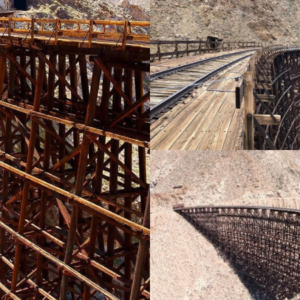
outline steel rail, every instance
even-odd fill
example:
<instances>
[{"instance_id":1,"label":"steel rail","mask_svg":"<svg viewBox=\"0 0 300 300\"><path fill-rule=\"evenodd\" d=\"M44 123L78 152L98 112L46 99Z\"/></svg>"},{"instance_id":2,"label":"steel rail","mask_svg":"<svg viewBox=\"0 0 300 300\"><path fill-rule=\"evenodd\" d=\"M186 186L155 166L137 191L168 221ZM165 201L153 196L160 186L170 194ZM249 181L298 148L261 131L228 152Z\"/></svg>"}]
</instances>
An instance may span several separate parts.
<instances>
[{"instance_id":1,"label":"steel rail","mask_svg":"<svg viewBox=\"0 0 300 300\"><path fill-rule=\"evenodd\" d=\"M167 98L150 109L150 118L151 120L165 109L180 99L185 95L192 91L199 83L203 83L211 77L225 69L230 66L252 55L252 53L251 53L230 62L206 74L190 84L186 86L177 92L168 97Z\"/></svg>"},{"instance_id":2,"label":"steel rail","mask_svg":"<svg viewBox=\"0 0 300 300\"><path fill-rule=\"evenodd\" d=\"M212 61L219 59L225 58L239 54L240 54L257 50L257 48L255 48L251 50L246 50L232 53L218 56L210 58L199 60L195 62L190 63L180 66L178 66L154 73L150 75L150 82L161 78L165 76L173 74L180 71L184 70Z\"/></svg>"}]
</instances>

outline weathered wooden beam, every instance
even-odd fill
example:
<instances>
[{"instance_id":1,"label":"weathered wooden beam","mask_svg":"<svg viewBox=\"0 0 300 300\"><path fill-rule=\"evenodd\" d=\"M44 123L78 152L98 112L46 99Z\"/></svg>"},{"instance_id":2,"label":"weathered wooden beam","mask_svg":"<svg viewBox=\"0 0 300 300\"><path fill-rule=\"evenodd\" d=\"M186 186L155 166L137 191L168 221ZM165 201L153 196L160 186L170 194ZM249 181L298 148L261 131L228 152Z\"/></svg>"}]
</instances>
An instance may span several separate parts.
<instances>
[{"instance_id":1,"label":"weathered wooden beam","mask_svg":"<svg viewBox=\"0 0 300 300\"><path fill-rule=\"evenodd\" d=\"M277 123L270 115L254 114L254 116L261 125L279 125L281 121L281 116L279 115L274 115L274 116L277 121Z\"/></svg>"},{"instance_id":2,"label":"weathered wooden beam","mask_svg":"<svg viewBox=\"0 0 300 300\"><path fill-rule=\"evenodd\" d=\"M39 125L32 120L32 125L31 129L30 140L28 148L27 160L26 173L30 174L32 170L33 160L37 130ZM28 198L29 196L28 191L29 193L29 182L25 182L23 187L22 198L21 210L20 214L18 232L19 234L23 234L24 230L24 226L26 214ZM40 60L39 67L38 76L38 80L36 86L35 96L34 101L34 110L36 111L39 109L43 82L44 78L45 68L45 64ZM16 247L13 273L11 285L11 291L14 292L16 291L17 279L19 274L20 260L21 260L22 244L17 244Z\"/></svg>"},{"instance_id":3,"label":"weathered wooden beam","mask_svg":"<svg viewBox=\"0 0 300 300\"><path fill-rule=\"evenodd\" d=\"M6 116L6 120L5 124L6 124L4 140L4 148L7 153L11 153L12 146L11 139L11 119L7 117ZM0 91L2 92L3 89L6 70L6 58L3 52L0 52ZM5 204L9 197L8 180L9 182L9 173L8 171L4 171L2 181L3 189L2 196L2 200ZM1 227L0 232L0 254L4 256L5 250L6 239L5 232ZM5 282L5 271L4 266L2 260L0 263L0 278L1 282ZM7 214L3 213L2 217L7 219ZM5 161L9 163L7 160Z\"/></svg>"},{"instance_id":4,"label":"weathered wooden beam","mask_svg":"<svg viewBox=\"0 0 300 300\"><path fill-rule=\"evenodd\" d=\"M124 99L127 104L127 105L131 105L130 98L129 100L127 96L122 89L121 85L117 82L110 72L109 70L103 62L98 58L96 58L95 61L103 71L105 75L113 85L115 89L119 94Z\"/></svg>"},{"instance_id":5,"label":"weathered wooden beam","mask_svg":"<svg viewBox=\"0 0 300 300\"><path fill-rule=\"evenodd\" d=\"M123 224L127 225L133 229L144 234L146 239L150 235L150 231L142 226L134 222L128 220L116 214L111 213L106 209L87 200L55 186L38 178L28 174L13 167L5 163L0 161L0 167L11 172L16 175L26 179L32 183L51 191L67 198L70 203L77 202L75 203L81 204L95 213L99 213L112 219Z\"/></svg>"},{"instance_id":6,"label":"weathered wooden beam","mask_svg":"<svg viewBox=\"0 0 300 300\"><path fill-rule=\"evenodd\" d=\"M53 262L64 270L71 274L75 277L84 282L101 293L109 298L109 299L118 300L118 298L113 295L109 293L93 282L80 274L79 272L75 270L71 267L62 262L49 253L33 243L24 237L20 234L16 232L0 220L0 227L4 228L5 230L6 231L21 242L28 247L29 247L42 255L46 258Z\"/></svg>"},{"instance_id":7,"label":"weathered wooden beam","mask_svg":"<svg viewBox=\"0 0 300 300\"><path fill-rule=\"evenodd\" d=\"M245 75L246 84L245 105L245 146L247 150L254 150L254 122L253 118L254 110L254 104L255 106L253 91L254 89L253 76L252 72L246 72Z\"/></svg>"},{"instance_id":8,"label":"weathered wooden beam","mask_svg":"<svg viewBox=\"0 0 300 300\"><path fill-rule=\"evenodd\" d=\"M104 130L87 126L82 125L84 124L75 123L62 116L62 118L49 115L39 112L35 112L28 109L22 108L22 105L18 106L0 100L0 106L3 106L9 108L34 116L47 120L49 120L69 126L74 128L78 128L79 130L83 130L92 134L103 136L110 138L117 139L125 142L129 142L136 145L143 147L149 147L149 143L145 141L146 137L140 141L136 139L115 133L113 133L113 130ZM132 134L132 136L138 136L133 134ZM8 114L8 112L4 112ZM119 130L114 130L117 131Z\"/></svg>"},{"instance_id":9,"label":"weathered wooden beam","mask_svg":"<svg viewBox=\"0 0 300 300\"><path fill-rule=\"evenodd\" d=\"M95 64L94 68L88 107L85 123L86 126L92 125L95 114L98 95L99 85L101 74L101 69ZM90 141L88 137L85 134L81 145L81 149L78 169L76 181L74 194L80 196L82 192L84 179L85 179L85 171L87 164L88 153ZM70 264L71 261L75 238L75 233L77 229L78 221L78 214L79 216L78 206L74 203L72 212L70 226L66 248L64 262L66 264ZM68 276L65 274L63 274L60 292L60 299L65 300L67 295L68 287Z\"/></svg>"},{"instance_id":10,"label":"weathered wooden beam","mask_svg":"<svg viewBox=\"0 0 300 300\"><path fill-rule=\"evenodd\" d=\"M138 253L136 263L131 291L130 300L138 300L141 292L140 288L141 284L143 271L145 263L146 258L149 250L150 244L148 241L140 241ZM145 227L150 228L150 194L148 194L144 217L143 224Z\"/></svg>"},{"instance_id":11,"label":"weathered wooden beam","mask_svg":"<svg viewBox=\"0 0 300 300\"><path fill-rule=\"evenodd\" d=\"M134 104L128 107L114 119L107 125L110 127L112 127L125 118L134 112L138 108L140 107L146 102L150 99L150 92L149 92L135 102L134 103Z\"/></svg>"}]
</instances>

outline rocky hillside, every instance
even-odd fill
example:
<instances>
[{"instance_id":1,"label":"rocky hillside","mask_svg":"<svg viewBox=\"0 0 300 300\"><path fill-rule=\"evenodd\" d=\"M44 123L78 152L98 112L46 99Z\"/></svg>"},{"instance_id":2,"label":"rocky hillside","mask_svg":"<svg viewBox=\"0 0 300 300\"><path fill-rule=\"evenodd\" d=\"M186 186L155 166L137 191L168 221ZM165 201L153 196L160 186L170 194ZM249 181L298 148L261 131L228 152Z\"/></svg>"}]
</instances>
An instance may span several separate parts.
<instances>
[{"instance_id":1,"label":"rocky hillside","mask_svg":"<svg viewBox=\"0 0 300 300\"><path fill-rule=\"evenodd\" d=\"M300 35L299 31L300 15L300 0L194 0L151 0L151 31L152 39L204 39L209 35L215 35L227 40L244 41L250 40L271 43L285 43L298 42Z\"/></svg>"},{"instance_id":2,"label":"rocky hillside","mask_svg":"<svg viewBox=\"0 0 300 300\"><path fill-rule=\"evenodd\" d=\"M259 297L250 293L227 263L224 262L210 242L197 232L194 227L173 211L173 205L182 203L186 206L211 206L226 205L267 206L300 209L300 157L296 151L170 151L151 151L151 276L152 300L178 300L264 300ZM299 295L292 300L300 300Z\"/></svg>"},{"instance_id":3,"label":"rocky hillside","mask_svg":"<svg viewBox=\"0 0 300 300\"><path fill-rule=\"evenodd\" d=\"M43 0L29 0L29 11L25 12L18 12L18 16L24 16L40 18L62 18L67 19L71 18L76 19L95 19L118 20L122 20L127 19L131 20L150 21L150 6L148 0L140 0L142 1L134 0L57 0L53 1Z\"/></svg>"},{"instance_id":4,"label":"rocky hillside","mask_svg":"<svg viewBox=\"0 0 300 300\"><path fill-rule=\"evenodd\" d=\"M0 10L6 10L10 8L10 2L9 2L6 0L0 0Z\"/></svg>"}]
</instances>

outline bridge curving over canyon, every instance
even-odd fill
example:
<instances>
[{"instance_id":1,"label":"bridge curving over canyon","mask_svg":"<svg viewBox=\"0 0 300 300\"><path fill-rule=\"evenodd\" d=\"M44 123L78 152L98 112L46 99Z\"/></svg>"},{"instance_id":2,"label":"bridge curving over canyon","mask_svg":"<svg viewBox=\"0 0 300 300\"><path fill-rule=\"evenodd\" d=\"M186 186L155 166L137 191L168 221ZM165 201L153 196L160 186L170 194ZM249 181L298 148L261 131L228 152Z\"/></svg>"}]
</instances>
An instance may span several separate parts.
<instances>
[{"instance_id":1,"label":"bridge curving over canyon","mask_svg":"<svg viewBox=\"0 0 300 300\"><path fill-rule=\"evenodd\" d=\"M219 253L232 267L249 290L254 299L261 300L279 300L290 299L300 293L299 285L300 273L300 265L299 261L300 253L300 210L266 207L236 207L232 206L222 207L185 207L181 205L174 206L174 211L178 213L188 221L216 247Z\"/></svg>"},{"instance_id":2,"label":"bridge curving over canyon","mask_svg":"<svg viewBox=\"0 0 300 300\"><path fill-rule=\"evenodd\" d=\"M149 111L146 104L150 96L144 81L150 67L149 35L137 32L150 26L150 22L80 20L28 19L10 18L0 18L0 185L1 192L0 221L0 297L18 299L150 299L149 243L150 239L147 154L149 146Z\"/></svg>"}]
</instances>

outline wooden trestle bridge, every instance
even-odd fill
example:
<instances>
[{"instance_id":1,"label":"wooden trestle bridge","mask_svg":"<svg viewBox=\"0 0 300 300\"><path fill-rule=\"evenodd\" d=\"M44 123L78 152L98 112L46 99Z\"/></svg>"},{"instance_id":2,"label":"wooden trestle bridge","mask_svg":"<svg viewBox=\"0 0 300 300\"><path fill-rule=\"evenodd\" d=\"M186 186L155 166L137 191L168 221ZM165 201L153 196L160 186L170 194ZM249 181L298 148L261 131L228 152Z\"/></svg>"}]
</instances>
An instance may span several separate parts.
<instances>
[{"instance_id":1,"label":"wooden trestle bridge","mask_svg":"<svg viewBox=\"0 0 300 300\"><path fill-rule=\"evenodd\" d=\"M299 64L300 48L296 46L287 46L281 45L262 48L262 44L248 43L237 43L217 44L213 47L209 44L199 41L188 41L186 49L179 51L180 42L176 42L174 51L167 50L163 54L160 47L166 43L157 41L153 44L158 46L157 52L152 54L151 75L151 148L159 150L169 149L174 150L211 150L274 149L287 150L299 149L299 115L300 111L299 88L300 73ZM200 46L191 49L192 44Z\"/></svg>"},{"instance_id":2,"label":"wooden trestle bridge","mask_svg":"<svg viewBox=\"0 0 300 300\"><path fill-rule=\"evenodd\" d=\"M300 266L299 258L300 254L300 211L298 210L264 207L185 207L182 205L173 209L180 214L211 242L217 249L220 255L230 263L251 293L256 298L267 300L272 300L291 299L299 294Z\"/></svg>"},{"instance_id":3,"label":"wooden trestle bridge","mask_svg":"<svg viewBox=\"0 0 300 300\"><path fill-rule=\"evenodd\" d=\"M137 32L147 32L150 22L79 20L0 18L0 188L0 299L150 299L149 243L150 239L147 154L149 146L150 114L146 104L151 96L143 81L149 70L150 51L149 46L150 38L148 34Z\"/></svg>"}]
</instances>

